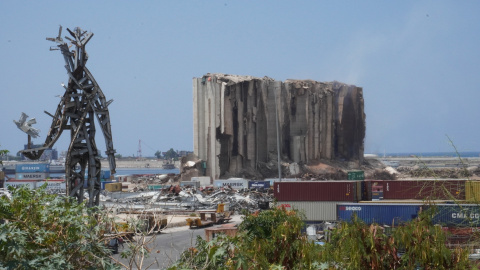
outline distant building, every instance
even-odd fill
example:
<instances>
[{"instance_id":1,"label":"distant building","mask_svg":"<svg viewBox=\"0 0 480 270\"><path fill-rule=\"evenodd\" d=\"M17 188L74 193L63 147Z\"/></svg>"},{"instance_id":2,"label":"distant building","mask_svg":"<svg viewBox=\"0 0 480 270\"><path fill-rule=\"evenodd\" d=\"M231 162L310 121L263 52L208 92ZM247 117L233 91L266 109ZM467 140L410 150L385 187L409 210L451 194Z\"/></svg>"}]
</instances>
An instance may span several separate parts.
<instances>
[{"instance_id":1,"label":"distant building","mask_svg":"<svg viewBox=\"0 0 480 270\"><path fill-rule=\"evenodd\" d=\"M49 148L45 150L39 160L41 161L56 160L58 159L58 151L55 149ZM31 148L36 148L43 147L43 145L32 145ZM22 153L21 156L21 160L26 160L26 158ZM26 143L24 146L24 150L28 149L28 145Z\"/></svg>"},{"instance_id":2,"label":"distant building","mask_svg":"<svg viewBox=\"0 0 480 270\"><path fill-rule=\"evenodd\" d=\"M189 151L181 150L179 151L177 151L177 152L180 157L187 156L189 154L193 153L193 151Z\"/></svg>"}]
</instances>

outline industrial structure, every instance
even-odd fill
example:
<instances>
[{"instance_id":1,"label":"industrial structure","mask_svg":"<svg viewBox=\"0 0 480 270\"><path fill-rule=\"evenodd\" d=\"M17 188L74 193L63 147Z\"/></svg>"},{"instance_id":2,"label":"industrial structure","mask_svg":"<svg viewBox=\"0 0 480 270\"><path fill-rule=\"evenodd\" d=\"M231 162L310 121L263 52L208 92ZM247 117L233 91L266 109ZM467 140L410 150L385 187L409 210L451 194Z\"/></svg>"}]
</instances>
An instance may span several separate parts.
<instances>
[{"instance_id":1,"label":"industrial structure","mask_svg":"<svg viewBox=\"0 0 480 270\"><path fill-rule=\"evenodd\" d=\"M288 80L284 82L267 77L261 78L246 76L208 73L202 77L193 79L194 143L194 153L200 159L206 161L206 174L216 179L228 177L242 176L247 172L265 177L271 176L266 173L265 164L276 159L279 153L282 162L294 162L300 164L310 164L323 160L345 160L361 164L363 160L365 129L364 101L362 88L338 82L319 82L311 80Z\"/></svg>"},{"instance_id":2,"label":"industrial structure","mask_svg":"<svg viewBox=\"0 0 480 270\"><path fill-rule=\"evenodd\" d=\"M60 50L65 60L65 66L69 78L68 85L63 85L65 92L58 105L54 115L45 111L53 120L45 142L42 147L23 150L23 155L33 160L39 159L44 151L52 147L59 138L64 130L70 130L70 136L71 140L67 153L65 164L67 195L75 197L79 202L83 202L85 187L89 198L88 207L99 205L99 198L101 187L100 178L101 168L100 157L95 140L96 131L95 126L95 118L97 118L106 142L106 153L109 163L111 175L115 175L115 159L108 107L113 100L107 101L101 89L86 66L88 58L85 47L94 34L76 27L73 31L66 29L72 37L65 37L71 44L61 38L62 29L61 25L57 38L47 38L47 40L56 42L58 48L51 48L51 50ZM20 122L15 124L20 128L27 117L22 116ZM29 146L31 135L29 133ZM71 52L70 46L74 48Z\"/></svg>"}]
</instances>

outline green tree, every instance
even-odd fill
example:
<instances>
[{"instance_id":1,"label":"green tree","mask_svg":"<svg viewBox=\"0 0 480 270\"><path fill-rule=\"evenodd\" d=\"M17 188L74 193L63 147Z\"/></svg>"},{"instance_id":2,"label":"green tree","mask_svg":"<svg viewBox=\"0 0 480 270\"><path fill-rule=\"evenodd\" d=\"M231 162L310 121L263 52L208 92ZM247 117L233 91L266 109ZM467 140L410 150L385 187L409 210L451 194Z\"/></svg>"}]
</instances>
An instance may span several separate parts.
<instances>
[{"instance_id":1,"label":"green tree","mask_svg":"<svg viewBox=\"0 0 480 270\"><path fill-rule=\"evenodd\" d=\"M174 159L178 158L178 153L172 148L166 152L164 158L167 159Z\"/></svg>"},{"instance_id":2,"label":"green tree","mask_svg":"<svg viewBox=\"0 0 480 270\"><path fill-rule=\"evenodd\" d=\"M288 211L283 208L277 208L269 210L246 215L243 221L239 227L239 231L235 237L218 236L208 243L200 237L197 238L196 246L189 249L182 254L182 258L170 268L171 270L182 269L278 269L319 269L320 247L309 241L305 235L301 233L301 229L304 225L301 216L295 211Z\"/></svg>"},{"instance_id":3,"label":"green tree","mask_svg":"<svg viewBox=\"0 0 480 270\"><path fill-rule=\"evenodd\" d=\"M4 150L0 149L0 156L6 155L10 152L8 150ZM3 164L1 158L0 160L0 164Z\"/></svg>"},{"instance_id":4,"label":"green tree","mask_svg":"<svg viewBox=\"0 0 480 270\"><path fill-rule=\"evenodd\" d=\"M434 207L420 214L418 218L401 226L394 228L393 232L386 233L384 228L375 224L367 225L354 216L350 222L344 222L331 233L331 240L327 242L322 253L322 261L328 264L329 269L408 269L472 269L468 256L468 250L459 248L452 250L445 245L447 239L444 231L438 226L434 226L431 218L434 212Z\"/></svg>"},{"instance_id":5,"label":"green tree","mask_svg":"<svg viewBox=\"0 0 480 270\"><path fill-rule=\"evenodd\" d=\"M159 150L157 150L154 155L158 158L156 159L160 159L162 156L162 152Z\"/></svg>"},{"instance_id":6,"label":"green tree","mask_svg":"<svg viewBox=\"0 0 480 270\"><path fill-rule=\"evenodd\" d=\"M25 187L16 188L8 187L12 195L11 199L4 197L0 198L0 219L7 221L0 225L0 268L5 269L114 269L115 265L111 261L109 257L111 253L106 246L103 237L104 229L96 218L98 212L92 208L87 208L84 204L80 204L70 198L47 194L45 190L46 184L41 189L31 190Z\"/></svg>"}]
</instances>

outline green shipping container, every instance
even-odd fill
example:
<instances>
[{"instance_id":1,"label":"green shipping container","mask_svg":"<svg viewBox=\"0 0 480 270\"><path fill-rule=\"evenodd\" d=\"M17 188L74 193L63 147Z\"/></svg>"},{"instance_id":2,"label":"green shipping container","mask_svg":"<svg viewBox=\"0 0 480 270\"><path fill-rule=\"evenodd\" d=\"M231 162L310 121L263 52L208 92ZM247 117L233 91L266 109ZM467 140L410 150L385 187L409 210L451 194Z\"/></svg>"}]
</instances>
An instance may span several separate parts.
<instances>
[{"instance_id":1,"label":"green shipping container","mask_svg":"<svg viewBox=\"0 0 480 270\"><path fill-rule=\"evenodd\" d=\"M349 171L348 174L348 180L364 180L364 171Z\"/></svg>"},{"instance_id":2,"label":"green shipping container","mask_svg":"<svg viewBox=\"0 0 480 270\"><path fill-rule=\"evenodd\" d=\"M162 185L149 185L148 188L148 190L160 190L164 188L164 186Z\"/></svg>"}]
</instances>

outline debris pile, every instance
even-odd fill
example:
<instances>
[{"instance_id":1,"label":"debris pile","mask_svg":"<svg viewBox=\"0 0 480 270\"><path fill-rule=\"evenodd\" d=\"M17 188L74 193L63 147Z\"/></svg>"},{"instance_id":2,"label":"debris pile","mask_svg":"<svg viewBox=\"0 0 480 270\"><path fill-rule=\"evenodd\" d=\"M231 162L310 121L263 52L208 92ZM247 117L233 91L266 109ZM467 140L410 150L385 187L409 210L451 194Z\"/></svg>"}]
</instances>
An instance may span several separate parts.
<instances>
[{"instance_id":1,"label":"debris pile","mask_svg":"<svg viewBox=\"0 0 480 270\"><path fill-rule=\"evenodd\" d=\"M210 186L201 188L202 187L191 185L184 185L188 182L175 181L179 175L136 175L128 185L129 187L128 192L114 192L102 191L101 198L105 205L111 206L115 204L134 206L134 208L145 209L152 208L161 209L165 212L174 211L183 211L187 212L201 210L214 209L220 204L224 204L228 206L229 211L240 213L243 209L250 211L254 211L268 208L269 203L273 201L273 192L269 189L262 188L242 189L234 189L228 186L219 188Z\"/></svg>"}]
</instances>

